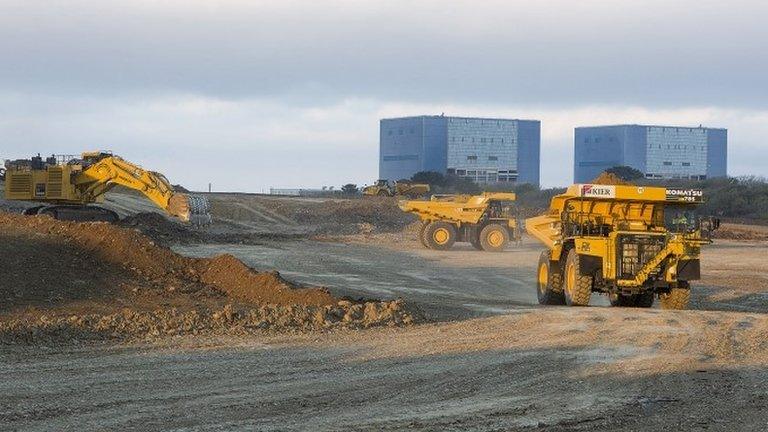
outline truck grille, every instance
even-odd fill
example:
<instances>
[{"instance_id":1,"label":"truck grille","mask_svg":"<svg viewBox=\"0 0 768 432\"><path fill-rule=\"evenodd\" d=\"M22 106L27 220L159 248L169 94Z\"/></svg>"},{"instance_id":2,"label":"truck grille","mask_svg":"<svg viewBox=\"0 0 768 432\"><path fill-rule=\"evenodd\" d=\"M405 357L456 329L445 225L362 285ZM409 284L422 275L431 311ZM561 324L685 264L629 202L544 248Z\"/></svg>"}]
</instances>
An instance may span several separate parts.
<instances>
[{"instance_id":1,"label":"truck grille","mask_svg":"<svg viewBox=\"0 0 768 432\"><path fill-rule=\"evenodd\" d=\"M63 190L63 170L59 167L53 167L48 169L48 182L46 190L47 192L47 198L61 198Z\"/></svg>"},{"instance_id":2,"label":"truck grille","mask_svg":"<svg viewBox=\"0 0 768 432\"><path fill-rule=\"evenodd\" d=\"M618 259L618 274L620 279L633 279L643 267L647 263L660 253L665 245L665 236L636 235L619 236Z\"/></svg>"}]
</instances>

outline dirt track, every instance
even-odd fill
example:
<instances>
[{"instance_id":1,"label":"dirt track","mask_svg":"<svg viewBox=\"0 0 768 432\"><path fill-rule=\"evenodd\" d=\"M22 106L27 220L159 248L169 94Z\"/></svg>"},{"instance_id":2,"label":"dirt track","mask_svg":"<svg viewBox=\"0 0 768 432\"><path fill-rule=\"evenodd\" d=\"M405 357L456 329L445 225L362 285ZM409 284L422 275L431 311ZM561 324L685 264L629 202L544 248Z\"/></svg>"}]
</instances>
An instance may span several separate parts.
<instances>
[{"instance_id":1,"label":"dirt track","mask_svg":"<svg viewBox=\"0 0 768 432\"><path fill-rule=\"evenodd\" d=\"M294 219L304 204L293 200L262 220L243 213L228 213L215 234L281 232L280 216L304 236L277 240L262 236L253 244L178 244L174 249L190 256L208 256L227 251L258 270L279 269L289 280L327 286L333 295L388 299L398 297L424 310L428 318L441 322L401 329L341 330L326 333L166 338L151 343L64 345L55 342L0 347L0 393L0 423L13 430L99 429L104 430L463 430L764 430L768 425L768 314L768 243L722 239L703 252L703 280L694 286L693 310L684 312L609 308L602 298L594 297L596 307L575 309L535 307L532 277L539 247L530 242L501 254L485 254L464 246L448 253L422 250L411 231L387 229L392 219L385 218L372 227L359 226L353 217L342 222L352 233L357 226L363 234L313 240L311 223ZM265 215L266 199L245 197L240 203Z\"/></svg>"},{"instance_id":2,"label":"dirt track","mask_svg":"<svg viewBox=\"0 0 768 432\"><path fill-rule=\"evenodd\" d=\"M0 371L9 378L1 382L0 421L12 428L23 425L26 431L77 428L111 430L417 430L439 431L446 430L763 430L768 421L768 396L765 391L768 320L764 315L716 312L673 312L628 310L552 308L403 330L380 330L313 336L252 337L247 339L177 340L163 346L90 347L67 350L3 350Z\"/></svg>"}]
</instances>

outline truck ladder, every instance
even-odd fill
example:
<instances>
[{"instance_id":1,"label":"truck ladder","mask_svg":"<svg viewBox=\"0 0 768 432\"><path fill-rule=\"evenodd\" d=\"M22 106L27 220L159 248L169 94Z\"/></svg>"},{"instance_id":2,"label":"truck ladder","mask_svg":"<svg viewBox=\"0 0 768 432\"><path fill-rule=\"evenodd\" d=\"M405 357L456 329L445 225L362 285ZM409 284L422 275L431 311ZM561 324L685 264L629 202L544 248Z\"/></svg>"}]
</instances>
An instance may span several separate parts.
<instances>
[{"instance_id":1,"label":"truck ladder","mask_svg":"<svg viewBox=\"0 0 768 432\"><path fill-rule=\"evenodd\" d=\"M683 254L683 245L678 242L668 242L668 244L653 258L646 263L638 272L634 279L620 279L616 281L619 286L640 286L647 280L653 270L657 267L669 256L674 253L679 256Z\"/></svg>"}]
</instances>

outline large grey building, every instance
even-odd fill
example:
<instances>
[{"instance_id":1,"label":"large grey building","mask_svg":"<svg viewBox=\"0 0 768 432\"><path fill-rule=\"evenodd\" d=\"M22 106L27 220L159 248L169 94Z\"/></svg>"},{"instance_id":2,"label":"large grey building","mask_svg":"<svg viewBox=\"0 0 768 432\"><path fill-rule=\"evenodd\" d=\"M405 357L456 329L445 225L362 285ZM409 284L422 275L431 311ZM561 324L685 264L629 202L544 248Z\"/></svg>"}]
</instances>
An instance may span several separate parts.
<instances>
[{"instance_id":1,"label":"large grey building","mask_svg":"<svg viewBox=\"0 0 768 432\"><path fill-rule=\"evenodd\" d=\"M433 116L417 116L380 120L379 178L393 180L410 177L419 171L435 171L469 178L478 183L512 182L538 184L540 179L540 121L526 120Z\"/></svg>"},{"instance_id":2,"label":"large grey building","mask_svg":"<svg viewBox=\"0 0 768 432\"><path fill-rule=\"evenodd\" d=\"M574 182L579 183L589 182L603 171L614 166L629 166L643 172L647 179L702 179L727 176L727 129L714 128L643 125L616 125L612 126L580 127L575 129L575 137Z\"/></svg>"}]
</instances>

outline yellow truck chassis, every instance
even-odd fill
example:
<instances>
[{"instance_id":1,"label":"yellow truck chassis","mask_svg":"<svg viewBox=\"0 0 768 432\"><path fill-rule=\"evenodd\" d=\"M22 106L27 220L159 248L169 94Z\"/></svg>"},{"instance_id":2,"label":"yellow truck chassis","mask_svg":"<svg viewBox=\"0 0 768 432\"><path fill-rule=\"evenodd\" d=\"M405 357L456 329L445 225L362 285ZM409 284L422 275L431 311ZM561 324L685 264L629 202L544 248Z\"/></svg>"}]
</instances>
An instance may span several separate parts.
<instances>
[{"instance_id":1,"label":"yellow truck chassis","mask_svg":"<svg viewBox=\"0 0 768 432\"><path fill-rule=\"evenodd\" d=\"M514 193L484 193L476 196L462 195L435 195L428 201L413 200L400 202L399 206L402 210L417 215L422 222L419 234L420 241L427 248L438 250L449 250L455 242L470 242L475 249L493 252L501 252L510 241L519 241L521 232L513 203L516 197Z\"/></svg>"},{"instance_id":2,"label":"yellow truck chassis","mask_svg":"<svg viewBox=\"0 0 768 432\"><path fill-rule=\"evenodd\" d=\"M549 210L546 214L526 220L526 231L547 246L540 258L537 273L537 290L539 303L546 304L588 305L592 291L607 294L613 306L650 307L658 296L662 307L678 309L686 307L690 297L690 281L700 279L700 247L711 242L711 231L717 228L718 221L712 219L704 220L693 215L693 208L704 201L700 191L637 186L578 184L568 188L566 192L553 198Z\"/></svg>"}]
</instances>

